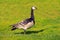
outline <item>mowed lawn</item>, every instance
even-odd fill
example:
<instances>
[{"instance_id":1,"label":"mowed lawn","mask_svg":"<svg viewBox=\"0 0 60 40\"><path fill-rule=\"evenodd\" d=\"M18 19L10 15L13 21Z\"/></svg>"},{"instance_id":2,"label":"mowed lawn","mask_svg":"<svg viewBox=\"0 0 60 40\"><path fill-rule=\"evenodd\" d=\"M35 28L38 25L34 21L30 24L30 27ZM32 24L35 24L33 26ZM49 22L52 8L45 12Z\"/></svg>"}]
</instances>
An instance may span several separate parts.
<instances>
[{"instance_id":1,"label":"mowed lawn","mask_svg":"<svg viewBox=\"0 0 60 40\"><path fill-rule=\"evenodd\" d=\"M60 0L0 0L0 40L60 40ZM30 29L28 29L26 34L24 36L23 32L25 31L19 29L12 31L11 30L11 26L9 25L14 24L20 22L20 21L30 17L30 11L32 10L30 10L32 6L36 6L37 8L38 9L34 11L35 19L36 24Z\"/></svg>"}]
</instances>

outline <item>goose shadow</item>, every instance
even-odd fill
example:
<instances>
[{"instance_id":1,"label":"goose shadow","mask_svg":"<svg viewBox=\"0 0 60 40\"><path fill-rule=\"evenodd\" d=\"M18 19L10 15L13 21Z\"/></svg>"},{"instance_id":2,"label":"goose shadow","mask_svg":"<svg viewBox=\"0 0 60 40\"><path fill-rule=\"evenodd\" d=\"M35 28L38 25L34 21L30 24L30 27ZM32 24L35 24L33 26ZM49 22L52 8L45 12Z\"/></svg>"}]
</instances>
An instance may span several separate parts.
<instances>
[{"instance_id":1,"label":"goose shadow","mask_svg":"<svg viewBox=\"0 0 60 40\"><path fill-rule=\"evenodd\" d=\"M41 29L43 30L31 31L26 31L26 34L30 34L35 33L33 34L37 33L42 32L46 29ZM14 33L17 34L24 34L24 32L19 32L21 33Z\"/></svg>"}]
</instances>

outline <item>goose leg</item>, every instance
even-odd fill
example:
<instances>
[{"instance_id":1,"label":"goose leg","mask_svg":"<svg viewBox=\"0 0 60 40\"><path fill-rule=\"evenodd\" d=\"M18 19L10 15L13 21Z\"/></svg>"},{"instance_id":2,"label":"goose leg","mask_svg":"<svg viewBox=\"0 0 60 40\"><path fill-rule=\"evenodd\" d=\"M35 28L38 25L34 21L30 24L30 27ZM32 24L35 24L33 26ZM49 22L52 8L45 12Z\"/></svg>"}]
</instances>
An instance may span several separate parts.
<instances>
[{"instance_id":1,"label":"goose leg","mask_svg":"<svg viewBox=\"0 0 60 40\"><path fill-rule=\"evenodd\" d=\"M26 30L24 30L24 34L26 34Z\"/></svg>"}]
</instances>

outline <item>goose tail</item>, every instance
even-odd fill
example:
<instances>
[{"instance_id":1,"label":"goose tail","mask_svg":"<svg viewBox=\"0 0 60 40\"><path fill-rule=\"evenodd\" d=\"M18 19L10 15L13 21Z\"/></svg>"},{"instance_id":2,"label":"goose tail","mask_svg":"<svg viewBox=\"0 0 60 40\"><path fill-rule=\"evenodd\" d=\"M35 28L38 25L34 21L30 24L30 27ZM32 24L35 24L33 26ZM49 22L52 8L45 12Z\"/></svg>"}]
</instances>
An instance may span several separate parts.
<instances>
[{"instance_id":1,"label":"goose tail","mask_svg":"<svg viewBox=\"0 0 60 40\"><path fill-rule=\"evenodd\" d=\"M12 30L16 30L16 28L12 28L11 30L14 31Z\"/></svg>"}]
</instances>

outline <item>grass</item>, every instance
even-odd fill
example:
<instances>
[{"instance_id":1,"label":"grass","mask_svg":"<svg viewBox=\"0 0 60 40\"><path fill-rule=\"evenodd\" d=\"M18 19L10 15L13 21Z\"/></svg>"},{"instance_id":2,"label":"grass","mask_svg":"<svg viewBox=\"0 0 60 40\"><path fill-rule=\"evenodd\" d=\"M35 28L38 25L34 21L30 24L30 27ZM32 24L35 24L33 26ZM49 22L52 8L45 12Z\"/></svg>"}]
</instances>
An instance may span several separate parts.
<instances>
[{"instance_id":1,"label":"grass","mask_svg":"<svg viewBox=\"0 0 60 40\"><path fill-rule=\"evenodd\" d=\"M0 40L60 40L60 1L58 0L29 0L31 1L27 0L0 0ZM23 30L20 30L18 29L14 31L11 31L11 29L10 25L18 22L29 17L30 17L30 10L31 6L36 6L37 7L37 11L36 9L34 14L35 16L35 20L36 24L30 29L27 30L27 34L25 35L23 35Z\"/></svg>"}]
</instances>

